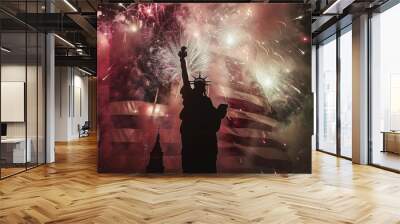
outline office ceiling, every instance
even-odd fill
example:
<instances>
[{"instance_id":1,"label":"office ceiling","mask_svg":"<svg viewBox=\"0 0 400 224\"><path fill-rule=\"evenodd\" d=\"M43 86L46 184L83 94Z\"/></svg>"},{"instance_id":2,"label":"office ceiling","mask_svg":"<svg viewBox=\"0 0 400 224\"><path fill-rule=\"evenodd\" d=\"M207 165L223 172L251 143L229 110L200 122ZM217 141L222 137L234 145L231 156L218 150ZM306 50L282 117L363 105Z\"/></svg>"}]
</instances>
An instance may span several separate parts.
<instances>
[{"instance_id":1,"label":"office ceiling","mask_svg":"<svg viewBox=\"0 0 400 224\"><path fill-rule=\"evenodd\" d=\"M33 36L29 32L46 32L53 32L57 34L55 41L56 65L71 66L78 66L93 73L96 73L96 18L97 0L51 0L51 5L46 5L44 0L30 2L10 0L0 0L0 17L2 33L2 45L12 50L7 55L8 60L16 61L22 60L26 55L28 59L34 57L36 49L35 43L30 43ZM27 38L28 46L25 42L25 33L28 30ZM6 53L2 52L3 56Z\"/></svg>"},{"instance_id":2,"label":"office ceiling","mask_svg":"<svg viewBox=\"0 0 400 224\"><path fill-rule=\"evenodd\" d=\"M26 28L31 31L54 32L62 38L56 38L56 64L61 65L82 66L92 71L96 72L96 43L97 5L101 3L111 3L122 2L131 3L136 1L127 0L51 0L52 13L47 13L50 11L49 6L46 10L45 0L34 1L32 2L9 0L0 0L0 17L2 32L15 34L8 34L3 38L8 38L3 45L7 42L9 46L15 49L14 54L21 55L27 52L21 52L25 43L21 38L17 37L19 32L25 32ZM380 6L388 0L269 0L263 2L307 3L311 5L313 17L312 31L313 39L317 41L335 31L338 21L344 18ZM233 2L224 0L223 2ZM347 19L351 22L351 17ZM27 51L30 52L30 46ZM14 40L14 44L10 43Z\"/></svg>"}]
</instances>

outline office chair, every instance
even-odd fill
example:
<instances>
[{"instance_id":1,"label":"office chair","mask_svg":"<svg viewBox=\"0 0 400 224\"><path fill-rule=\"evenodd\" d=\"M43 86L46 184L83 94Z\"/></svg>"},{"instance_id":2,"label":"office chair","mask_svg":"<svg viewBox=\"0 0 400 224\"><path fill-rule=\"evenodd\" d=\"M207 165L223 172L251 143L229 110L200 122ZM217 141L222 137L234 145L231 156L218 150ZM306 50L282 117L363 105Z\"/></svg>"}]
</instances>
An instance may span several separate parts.
<instances>
[{"instance_id":1,"label":"office chair","mask_svg":"<svg viewBox=\"0 0 400 224\"><path fill-rule=\"evenodd\" d=\"M79 126L81 125L78 125L79 133L79 138L81 137L85 137L89 136L89 132L90 128L89 121L85 121L84 126L83 124L80 128Z\"/></svg>"}]
</instances>

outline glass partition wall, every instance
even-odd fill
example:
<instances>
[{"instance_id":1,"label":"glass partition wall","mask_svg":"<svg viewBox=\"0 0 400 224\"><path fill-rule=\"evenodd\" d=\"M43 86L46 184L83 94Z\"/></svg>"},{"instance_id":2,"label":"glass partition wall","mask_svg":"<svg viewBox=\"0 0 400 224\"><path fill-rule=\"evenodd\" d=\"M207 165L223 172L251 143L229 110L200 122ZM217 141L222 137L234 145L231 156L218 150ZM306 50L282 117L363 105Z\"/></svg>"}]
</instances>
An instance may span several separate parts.
<instances>
[{"instance_id":1,"label":"glass partition wall","mask_svg":"<svg viewBox=\"0 0 400 224\"><path fill-rule=\"evenodd\" d=\"M318 142L317 149L336 154L337 144L336 104L337 98L336 99L337 87L336 83L337 81L336 62L337 58L336 53L337 49L336 42L336 36L332 36L320 44L317 49L318 77L318 104L317 102L318 110Z\"/></svg>"},{"instance_id":2,"label":"glass partition wall","mask_svg":"<svg viewBox=\"0 0 400 224\"><path fill-rule=\"evenodd\" d=\"M371 19L371 29L370 33L371 37L371 63L370 86L370 158L370 162L374 165L386 168L393 170L400 171L400 102L399 98L400 94L400 65L399 61L400 43L400 31L397 24L400 20L400 3L385 11L373 15Z\"/></svg>"},{"instance_id":3,"label":"glass partition wall","mask_svg":"<svg viewBox=\"0 0 400 224\"><path fill-rule=\"evenodd\" d=\"M45 163L45 51L45 35L29 25L22 22L18 18L29 13L37 13L43 9L43 1L5 1L0 3L0 45L1 49L0 66L1 95L0 102L1 139L0 150L0 178L4 178L37 166L41 164ZM13 13L4 9L16 9Z\"/></svg>"},{"instance_id":4,"label":"glass partition wall","mask_svg":"<svg viewBox=\"0 0 400 224\"><path fill-rule=\"evenodd\" d=\"M339 90L340 98L340 105L339 109L340 113L339 117L340 123L340 155L348 158L352 158L352 38L351 25L341 31L340 40L339 58L340 78L340 86Z\"/></svg>"},{"instance_id":5,"label":"glass partition wall","mask_svg":"<svg viewBox=\"0 0 400 224\"><path fill-rule=\"evenodd\" d=\"M352 156L352 102L352 49L352 42L351 25L350 25L318 44L316 52L317 72L317 104L316 108L317 122L317 150L350 159Z\"/></svg>"}]
</instances>

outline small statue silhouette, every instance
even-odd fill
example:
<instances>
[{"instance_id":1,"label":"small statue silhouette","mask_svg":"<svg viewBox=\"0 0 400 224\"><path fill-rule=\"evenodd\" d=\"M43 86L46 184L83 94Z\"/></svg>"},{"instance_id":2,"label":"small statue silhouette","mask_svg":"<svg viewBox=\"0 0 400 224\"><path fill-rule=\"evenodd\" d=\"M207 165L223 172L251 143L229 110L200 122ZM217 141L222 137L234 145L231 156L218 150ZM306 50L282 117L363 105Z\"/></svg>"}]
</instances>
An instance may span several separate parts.
<instances>
[{"instance_id":1,"label":"small statue silhouette","mask_svg":"<svg viewBox=\"0 0 400 224\"><path fill-rule=\"evenodd\" d=\"M158 132L155 145L151 153L150 152L150 157L146 171L148 173L162 173L164 172L163 157L163 153L161 148L160 139L160 134L158 129Z\"/></svg>"},{"instance_id":2,"label":"small statue silhouette","mask_svg":"<svg viewBox=\"0 0 400 224\"><path fill-rule=\"evenodd\" d=\"M180 58L182 72L183 86L181 90L181 94L183 98L183 108L180 114L180 118L182 121L180 129L182 144L182 164L183 172L188 173L216 173L216 164L218 149L216 132L217 133L220 127L221 121L226 115L228 104L220 104L217 109L214 107L211 100L206 94L207 77L201 77L200 73L198 77L194 77L194 81L190 82L188 76L185 58L187 56L186 47L183 46L178 55ZM192 82L194 88L190 87Z\"/></svg>"}]
</instances>

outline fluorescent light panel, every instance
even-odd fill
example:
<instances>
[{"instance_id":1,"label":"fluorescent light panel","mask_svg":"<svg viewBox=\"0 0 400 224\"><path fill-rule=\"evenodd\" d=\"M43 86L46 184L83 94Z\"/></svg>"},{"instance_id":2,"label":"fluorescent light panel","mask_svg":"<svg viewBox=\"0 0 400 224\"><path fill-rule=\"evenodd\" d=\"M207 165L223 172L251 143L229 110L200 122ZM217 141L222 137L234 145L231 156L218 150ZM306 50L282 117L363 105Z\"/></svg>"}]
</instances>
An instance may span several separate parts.
<instances>
[{"instance_id":1,"label":"fluorescent light panel","mask_svg":"<svg viewBox=\"0 0 400 224\"><path fill-rule=\"evenodd\" d=\"M75 45L65 39L60 36L56 34L54 34L55 36L56 37L68 45L74 48L75 48Z\"/></svg>"},{"instance_id":2,"label":"fluorescent light panel","mask_svg":"<svg viewBox=\"0 0 400 224\"><path fill-rule=\"evenodd\" d=\"M325 10L324 11L322 14L326 14L330 12L333 8L337 6L337 5L340 1L341 0L337 0Z\"/></svg>"},{"instance_id":3,"label":"fluorescent light panel","mask_svg":"<svg viewBox=\"0 0 400 224\"><path fill-rule=\"evenodd\" d=\"M353 3L356 0L337 0L325 10L324 11L322 14L342 14L344 9Z\"/></svg>"},{"instance_id":4,"label":"fluorescent light panel","mask_svg":"<svg viewBox=\"0 0 400 224\"><path fill-rule=\"evenodd\" d=\"M67 0L63 0L65 4L67 4L74 12L78 12L78 10Z\"/></svg>"},{"instance_id":5,"label":"fluorescent light panel","mask_svg":"<svg viewBox=\"0 0 400 224\"><path fill-rule=\"evenodd\" d=\"M6 48L2 47L1 46L1 51L3 51L7 53L10 53L12 51Z\"/></svg>"},{"instance_id":6,"label":"fluorescent light panel","mask_svg":"<svg viewBox=\"0 0 400 224\"><path fill-rule=\"evenodd\" d=\"M93 75L93 74L89 72L78 67L78 71L79 70L84 73L88 75Z\"/></svg>"}]
</instances>

